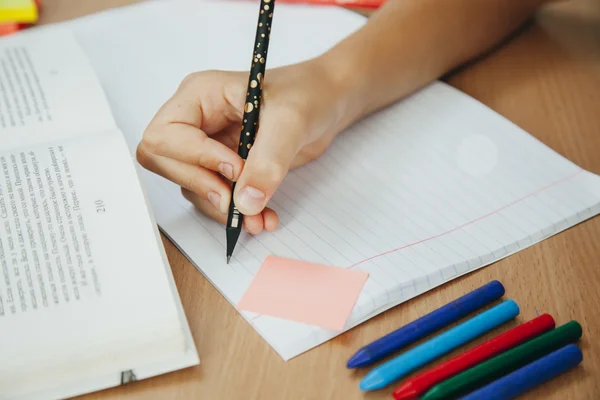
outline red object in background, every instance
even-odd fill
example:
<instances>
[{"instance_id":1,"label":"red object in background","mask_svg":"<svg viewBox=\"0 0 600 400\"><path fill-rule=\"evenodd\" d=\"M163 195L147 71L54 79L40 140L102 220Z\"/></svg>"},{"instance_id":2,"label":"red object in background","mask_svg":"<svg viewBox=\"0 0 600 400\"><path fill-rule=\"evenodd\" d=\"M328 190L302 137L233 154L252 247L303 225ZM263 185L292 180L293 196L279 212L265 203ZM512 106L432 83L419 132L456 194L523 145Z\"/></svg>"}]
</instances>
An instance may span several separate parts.
<instances>
[{"instance_id":1,"label":"red object in background","mask_svg":"<svg viewBox=\"0 0 600 400\"><path fill-rule=\"evenodd\" d=\"M378 8L388 0L277 0L278 3L314 4L323 5L332 5L349 7L370 8Z\"/></svg>"},{"instance_id":2,"label":"red object in background","mask_svg":"<svg viewBox=\"0 0 600 400\"><path fill-rule=\"evenodd\" d=\"M555 328L555 320L549 314L544 314L536 318L522 324L474 348L418 375L402 384L394 391L393 395L396 400L403 400L414 399L436 384L479 363L505 351L517 345L527 341Z\"/></svg>"},{"instance_id":3,"label":"red object in background","mask_svg":"<svg viewBox=\"0 0 600 400\"><path fill-rule=\"evenodd\" d=\"M0 37L14 33L20 30L21 26L21 24L17 23L1 23L0 26Z\"/></svg>"},{"instance_id":4,"label":"red object in background","mask_svg":"<svg viewBox=\"0 0 600 400\"><path fill-rule=\"evenodd\" d=\"M29 27L35 25L30 23L2 23L0 26L0 37L12 34L21 30ZM42 5L42 0L34 0L38 11L38 15Z\"/></svg>"}]
</instances>

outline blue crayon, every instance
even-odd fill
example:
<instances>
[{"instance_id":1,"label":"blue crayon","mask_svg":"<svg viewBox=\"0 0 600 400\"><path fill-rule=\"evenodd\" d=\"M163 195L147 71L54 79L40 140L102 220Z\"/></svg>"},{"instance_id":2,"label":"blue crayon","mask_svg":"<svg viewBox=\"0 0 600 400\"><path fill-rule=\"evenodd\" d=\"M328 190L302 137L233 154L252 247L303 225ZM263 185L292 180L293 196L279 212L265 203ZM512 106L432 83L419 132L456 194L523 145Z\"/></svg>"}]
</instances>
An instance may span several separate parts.
<instances>
[{"instance_id":1,"label":"blue crayon","mask_svg":"<svg viewBox=\"0 0 600 400\"><path fill-rule=\"evenodd\" d=\"M404 348L458 320L476 310L502 297L506 291L500 281L494 280L479 288L426 315L371 343L357 351L347 362L347 368L364 367L382 359Z\"/></svg>"},{"instance_id":2,"label":"blue crayon","mask_svg":"<svg viewBox=\"0 0 600 400\"><path fill-rule=\"evenodd\" d=\"M477 390L461 398L461 400L499 400L512 399L557 376L576 366L582 361L583 357L581 350L574 344L569 344L497 380L492 383Z\"/></svg>"},{"instance_id":3,"label":"blue crayon","mask_svg":"<svg viewBox=\"0 0 600 400\"><path fill-rule=\"evenodd\" d=\"M478 315L455 327L377 367L367 374L360 383L360 389L365 391L381 389L401 378L414 370L493 329L517 316L519 312L519 306L512 300L506 300L498 305Z\"/></svg>"}]
</instances>

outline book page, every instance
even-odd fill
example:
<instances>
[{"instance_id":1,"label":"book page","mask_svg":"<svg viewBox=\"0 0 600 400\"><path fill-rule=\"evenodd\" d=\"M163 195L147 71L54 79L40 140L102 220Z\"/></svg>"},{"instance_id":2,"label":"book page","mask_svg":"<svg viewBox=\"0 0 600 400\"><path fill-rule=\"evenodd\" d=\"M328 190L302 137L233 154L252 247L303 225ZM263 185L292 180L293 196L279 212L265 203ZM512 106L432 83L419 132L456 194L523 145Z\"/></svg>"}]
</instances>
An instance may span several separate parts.
<instances>
[{"instance_id":1,"label":"book page","mask_svg":"<svg viewBox=\"0 0 600 400\"><path fill-rule=\"evenodd\" d=\"M44 35L34 35L30 32L26 31L0 39L0 148L16 147L111 129L115 126L108 104L92 69L72 36L66 32L58 30Z\"/></svg>"},{"instance_id":2,"label":"book page","mask_svg":"<svg viewBox=\"0 0 600 400\"><path fill-rule=\"evenodd\" d=\"M86 57L68 30L32 31L0 40L0 295L0 350L4 361L0 366L0 386L4 397L46 398L50 392L60 398L120 384L120 373L130 369L140 379L199 363L198 359L155 223L122 133L116 128L105 96Z\"/></svg>"},{"instance_id":3,"label":"book page","mask_svg":"<svg viewBox=\"0 0 600 400\"><path fill-rule=\"evenodd\" d=\"M351 328L385 310L459 276L497 261L600 213L600 179L566 159L490 109L443 83L438 82L357 124L339 136L321 158L289 174L269 205L277 211L282 225L276 232L251 236L243 232L230 265L225 262L225 227L201 215L183 198L177 185L145 171L144 180L160 228L234 306L242 298L266 257L270 255L369 272L369 277L344 329ZM207 69L248 70L257 11L255 3L187 0L168 0L133 6L61 24L72 29L96 69L132 153L149 121L188 73ZM294 7L278 4L274 18L268 68L301 61L320 54L363 25L365 19L344 9L302 6ZM256 330L286 361L336 336L339 332L268 316L240 312Z\"/></svg>"},{"instance_id":4,"label":"book page","mask_svg":"<svg viewBox=\"0 0 600 400\"><path fill-rule=\"evenodd\" d=\"M183 351L185 344L180 320L155 234L126 144L117 130L41 145L0 151L0 322L0 349L4 360L0 368L0 385L6 394L12 386L22 389L30 385L33 376L55 384L62 378L73 379L74 374L88 372L117 372L135 362L155 362L175 351Z\"/></svg>"}]
</instances>

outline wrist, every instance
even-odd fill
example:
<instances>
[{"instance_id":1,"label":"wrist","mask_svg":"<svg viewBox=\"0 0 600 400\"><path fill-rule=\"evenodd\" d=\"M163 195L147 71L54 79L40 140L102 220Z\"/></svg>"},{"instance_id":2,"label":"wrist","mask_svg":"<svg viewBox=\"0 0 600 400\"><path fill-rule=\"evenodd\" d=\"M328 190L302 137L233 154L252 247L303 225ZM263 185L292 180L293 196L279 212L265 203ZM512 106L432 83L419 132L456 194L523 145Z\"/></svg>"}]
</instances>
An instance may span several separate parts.
<instances>
[{"instance_id":1,"label":"wrist","mask_svg":"<svg viewBox=\"0 0 600 400\"><path fill-rule=\"evenodd\" d=\"M334 49L325 53L313 60L317 65L328 83L327 86L328 90L333 96L334 112L336 116L336 124L341 131L363 117L367 112L370 103L369 94L365 88L368 82L364 75L361 74L359 69L353 67L352 60Z\"/></svg>"}]
</instances>

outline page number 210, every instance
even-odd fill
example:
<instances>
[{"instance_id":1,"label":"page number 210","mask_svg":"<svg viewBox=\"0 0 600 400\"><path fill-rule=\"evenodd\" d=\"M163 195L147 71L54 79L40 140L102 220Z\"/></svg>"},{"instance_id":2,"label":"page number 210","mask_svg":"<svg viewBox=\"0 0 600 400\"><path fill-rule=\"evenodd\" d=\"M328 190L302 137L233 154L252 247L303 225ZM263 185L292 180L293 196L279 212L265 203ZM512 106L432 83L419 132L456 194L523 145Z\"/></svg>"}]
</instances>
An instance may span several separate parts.
<instances>
[{"instance_id":1,"label":"page number 210","mask_svg":"<svg viewBox=\"0 0 600 400\"><path fill-rule=\"evenodd\" d=\"M103 201L104 200L96 200L95 203L97 213L105 213L106 211L105 205Z\"/></svg>"}]
</instances>

